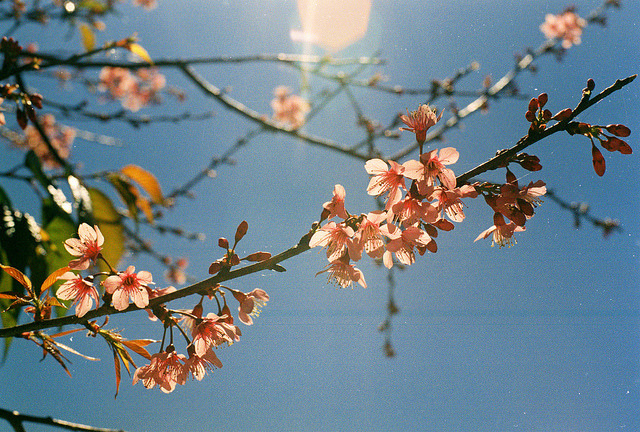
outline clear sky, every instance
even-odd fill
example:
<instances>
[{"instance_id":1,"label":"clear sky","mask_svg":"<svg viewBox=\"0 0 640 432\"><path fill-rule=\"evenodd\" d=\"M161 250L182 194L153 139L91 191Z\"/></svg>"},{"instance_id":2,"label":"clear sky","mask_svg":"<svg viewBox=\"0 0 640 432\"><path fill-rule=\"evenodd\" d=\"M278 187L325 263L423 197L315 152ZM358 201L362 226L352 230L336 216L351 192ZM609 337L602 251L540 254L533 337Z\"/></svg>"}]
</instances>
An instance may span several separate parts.
<instances>
[{"instance_id":1,"label":"clear sky","mask_svg":"<svg viewBox=\"0 0 640 432\"><path fill-rule=\"evenodd\" d=\"M325 266L324 253L313 250L284 263L287 273L264 273L233 281L230 286L247 292L262 287L272 299L238 343L216 351L224 367L167 395L123 380L118 398L114 399L114 372L108 347L79 333L63 342L103 361L96 363L73 357L70 378L50 359L40 362L37 348L17 339L0 371L0 407L126 431L213 430L240 431L583 431L640 430L640 318L638 192L631 182L638 173L640 84L635 82L581 115L580 120L595 124L623 123L630 127L633 156L606 153L607 171L601 179L593 172L589 140L558 133L526 150L540 157L544 170L532 173L517 171L521 184L540 179L567 201L589 202L593 216L618 218L624 230L607 237L587 224L575 230L572 217L547 198L513 248L490 247L490 240L473 242L477 235L492 224L492 211L479 200L467 200L466 220L438 238L439 252L421 257L415 265L395 273L395 300L401 312L394 318L391 338L397 356L387 359L382 351L384 336L376 329L384 319L388 287L385 270L366 258L359 263L369 287L340 290L315 274ZM236 165L219 167L217 176L196 186L194 200L180 199L176 208L166 212L166 223L205 234L203 243L154 236L152 245L163 252L190 258L189 274L198 279L206 278L208 265L219 256L217 237L231 238L242 219L250 224L241 252L264 250L277 253L296 243L309 229L337 182L346 188L348 210L353 213L375 210L375 201L365 193L369 179L362 162L276 134L263 133L235 155ZM365 70L362 79L379 72L388 78L387 84L423 89L477 60L481 68L460 83L458 89L478 90L487 74L495 81L513 67L514 55L536 47L545 40L538 28L547 13L560 13L567 4L561 1L452 0L373 2L366 38L336 55L353 56L380 54L387 65ZM240 2L159 0L158 8L149 12L122 4L123 18L111 17L98 42L127 37L137 30L141 43L154 58L303 52L305 47L289 38L290 30L300 28L295 2L270 0ZM140 113L215 112L212 120L155 125L135 129L123 124L68 120L68 125L118 138L125 146L114 148L76 139L71 161L83 161L86 173L136 163L157 174L166 192L174 189L256 127L203 96L176 71L166 71L168 82L186 91L190 98L183 104L172 102ZM640 2L625 0L622 9L609 11L608 27L590 26L560 62L549 56L536 61L538 73L524 73L515 80L521 92L532 97L547 91L552 112L576 105L588 78L594 78L597 92L619 79L639 72ZM491 103L488 114L475 115L433 147L456 146L461 158L452 168L459 175L516 142L529 128L524 116L528 100L506 98ZM279 85L300 87L300 75L281 65L262 63L195 67L206 79L256 111L269 115L272 90ZM342 93L303 129L348 146L363 140L348 98ZM365 115L387 125L398 112L415 109L425 96L397 96L364 88L353 91ZM67 37L66 28L54 23L45 28L26 26L14 35L24 44L36 39L43 50L81 48L77 36ZM131 338L161 338L161 328L140 313L111 319L110 325ZM150 257L125 258L127 263L152 272L162 288L162 268ZM23 154L2 148L0 171L13 166ZM388 154L411 143L411 133L384 146ZM600 4L596 1L573 1L582 16ZM332 82L313 79L311 95L336 86ZM449 118L449 101L441 98L436 105ZM56 94L50 81L32 83ZM502 181L504 173L486 174L489 180ZM472 99L455 98L459 108ZM116 109L116 105L95 105L96 109ZM28 431L52 430L29 425Z\"/></svg>"}]
</instances>

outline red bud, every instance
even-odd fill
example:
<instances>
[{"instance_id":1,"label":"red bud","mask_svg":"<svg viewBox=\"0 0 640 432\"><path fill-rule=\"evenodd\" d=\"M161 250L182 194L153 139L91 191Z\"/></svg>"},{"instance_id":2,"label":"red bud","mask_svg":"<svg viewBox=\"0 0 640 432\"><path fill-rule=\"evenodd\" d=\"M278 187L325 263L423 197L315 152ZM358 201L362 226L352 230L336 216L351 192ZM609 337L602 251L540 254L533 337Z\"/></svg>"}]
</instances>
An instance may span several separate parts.
<instances>
[{"instance_id":1,"label":"red bud","mask_svg":"<svg viewBox=\"0 0 640 432\"><path fill-rule=\"evenodd\" d=\"M593 91L595 88L595 83L593 79L589 78L587 82L587 88L589 91Z\"/></svg>"},{"instance_id":2,"label":"red bud","mask_svg":"<svg viewBox=\"0 0 640 432\"><path fill-rule=\"evenodd\" d=\"M237 228L237 230L235 236L235 240L236 244L238 242L244 237L248 230L248 224L246 221L242 221Z\"/></svg>"},{"instance_id":3,"label":"red bud","mask_svg":"<svg viewBox=\"0 0 640 432\"><path fill-rule=\"evenodd\" d=\"M271 254L267 252L256 252L249 255L245 258L243 259L245 260L253 262L257 262L264 261L270 258Z\"/></svg>"},{"instance_id":4,"label":"red bud","mask_svg":"<svg viewBox=\"0 0 640 432\"><path fill-rule=\"evenodd\" d=\"M218 243L219 247L223 248L224 249L228 249L229 247L229 243L227 239L223 237L221 237L220 239L219 237Z\"/></svg>"},{"instance_id":5,"label":"red bud","mask_svg":"<svg viewBox=\"0 0 640 432\"><path fill-rule=\"evenodd\" d=\"M26 127L28 123L28 121L26 113L20 108L16 108L16 119L20 127L24 130Z\"/></svg>"},{"instance_id":6,"label":"red bud","mask_svg":"<svg viewBox=\"0 0 640 432\"><path fill-rule=\"evenodd\" d=\"M532 98L529 103L528 108L528 110L534 112L538 110L539 104L538 99L534 98Z\"/></svg>"},{"instance_id":7,"label":"red bud","mask_svg":"<svg viewBox=\"0 0 640 432\"><path fill-rule=\"evenodd\" d=\"M535 119L535 115L533 111L527 111L525 115L526 120L530 122L533 122Z\"/></svg>"},{"instance_id":8,"label":"red bud","mask_svg":"<svg viewBox=\"0 0 640 432\"><path fill-rule=\"evenodd\" d=\"M606 167L605 160L600 151L592 144L592 156L593 166L595 171L597 175L602 176L604 175Z\"/></svg>"},{"instance_id":9,"label":"red bud","mask_svg":"<svg viewBox=\"0 0 640 432\"><path fill-rule=\"evenodd\" d=\"M543 93L538 96L538 101L541 108L546 104L548 100L548 95L545 93Z\"/></svg>"},{"instance_id":10,"label":"red bud","mask_svg":"<svg viewBox=\"0 0 640 432\"><path fill-rule=\"evenodd\" d=\"M558 121L559 122L563 121L569 118L572 114L572 110L568 108L559 112L554 116L551 118Z\"/></svg>"},{"instance_id":11,"label":"red bud","mask_svg":"<svg viewBox=\"0 0 640 432\"><path fill-rule=\"evenodd\" d=\"M222 270L222 265L220 262L216 261L211 264L208 270L208 273L211 274L215 274Z\"/></svg>"},{"instance_id":12,"label":"red bud","mask_svg":"<svg viewBox=\"0 0 640 432\"><path fill-rule=\"evenodd\" d=\"M622 137L627 137L629 136L631 132L629 128L624 125L620 124L614 124L606 126L606 130L611 133L617 136Z\"/></svg>"}]
</instances>

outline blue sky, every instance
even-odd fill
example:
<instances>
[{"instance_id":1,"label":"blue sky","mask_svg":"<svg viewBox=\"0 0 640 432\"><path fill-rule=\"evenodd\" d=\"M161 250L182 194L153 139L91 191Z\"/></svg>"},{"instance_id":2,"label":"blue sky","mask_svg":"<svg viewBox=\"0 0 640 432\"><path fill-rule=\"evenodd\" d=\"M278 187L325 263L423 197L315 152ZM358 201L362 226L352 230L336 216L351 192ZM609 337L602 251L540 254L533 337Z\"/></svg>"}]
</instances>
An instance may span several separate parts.
<instances>
[{"instance_id":1,"label":"blue sky","mask_svg":"<svg viewBox=\"0 0 640 432\"><path fill-rule=\"evenodd\" d=\"M272 299L238 344L216 351L224 367L167 395L124 381L115 401L113 371L107 347L78 333L64 342L103 360L97 364L73 357L70 378L49 359L40 362L37 348L15 340L8 360L0 369L2 407L127 431L166 430L293 431L452 430L599 431L640 429L640 319L638 193L632 182L638 172L639 84L635 82L581 115L580 120L595 124L623 123L630 127L634 155L606 154L607 172L601 179L593 171L588 139L557 134L527 149L542 159L542 172L517 171L522 183L543 179L561 198L589 203L593 216L618 218L624 230L607 238L588 225L574 230L572 217L547 198L513 248L492 248L489 241L472 242L492 221L492 212L479 200L467 202L466 220L438 238L439 250L396 274L395 300L401 311L393 321L392 341L397 354L392 360L382 354L383 335L376 328L384 320L387 295L386 271L365 258L359 263L369 287L339 290L315 274L325 266L324 253L313 250L284 263L287 273L262 273L231 282L230 287L247 291L262 287ZM240 246L244 254L263 249L276 254L294 244L306 233L337 182L347 189L347 209L352 213L373 211L376 202L365 192L369 180L362 162L278 134L261 134L235 155L236 165L219 167L216 177L196 186L194 200L181 199L166 215L166 223L206 234L203 243L154 236L152 245L175 256L188 256L190 275L205 279L209 264L218 257L217 237L232 237L239 222L247 219L250 230ZM454 74L457 69L477 60L482 67L458 85L460 89L478 90L486 74L497 80L512 67L514 55L544 41L538 28L546 13L559 13L567 4L560 2L486 0L472 2L374 2L367 37L340 53L346 56L379 54L388 64L364 72L363 77L379 72L388 77L388 84L417 88ZM301 54L303 47L289 39L290 28L299 28L295 1L227 2L161 2L151 13L122 4L123 19L111 18L99 42L138 33L142 45L155 57L186 57L287 52ZM190 99L181 105L171 101L142 113L215 111L211 120L157 125L135 129L123 124L76 121L70 125L119 138L125 146L116 148L76 140L71 161L83 161L86 173L136 163L157 174L165 191L172 190L256 127L198 94L196 89L175 71L167 71L168 82L187 91ZM638 73L640 3L627 0L620 11L611 10L607 28L591 26L560 63L548 56L537 61L538 73L524 73L516 80L521 93L533 96L547 91L551 111L575 106L588 78L593 78L599 91L621 78ZM441 146L455 146L462 156L452 168L458 175L513 144L527 132L526 100L508 99L492 102L488 114L474 116L449 133ZM269 115L272 91L277 85L300 86L299 75L282 66L263 64L197 66L203 76L251 108ZM342 94L306 126L305 131L349 145L363 139L347 98ZM386 124L399 112L417 107L422 97L394 96L365 88L353 91L365 114ZM66 29L53 23L45 28L27 26L14 35L22 42L38 40L42 49L81 49L77 37L64 38ZM130 338L161 338L161 329L141 313L110 320ZM137 256L126 261L162 280L162 268L149 258ZM14 165L23 155L4 148L0 171ZM412 142L408 133L384 147L390 152ZM578 13L584 15L599 4L594 1L576 1ZM333 86L329 81L312 80L312 94ZM48 81L32 84L57 94ZM503 172L486 175L501 182ZM459 107L471 100L458 98ZM437 108L449 107L443 98Z\"/></svg>"}]
</instances>

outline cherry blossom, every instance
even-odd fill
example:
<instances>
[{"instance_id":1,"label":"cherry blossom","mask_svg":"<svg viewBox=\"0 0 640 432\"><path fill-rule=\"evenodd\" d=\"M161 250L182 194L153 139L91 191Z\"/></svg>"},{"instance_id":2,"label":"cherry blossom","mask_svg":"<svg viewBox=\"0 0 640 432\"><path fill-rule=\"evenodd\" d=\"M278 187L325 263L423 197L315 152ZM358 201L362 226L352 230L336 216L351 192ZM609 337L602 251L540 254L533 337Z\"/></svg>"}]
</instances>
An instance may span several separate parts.
<instances>
[{"instance_id":1,"label":"cherry blossom","mask_svg":"<svg viewBox=\"0 0 640 432\"><path fill-rule=\"evenodd\" d=\"M274 112L274 119L290 126L295 129L299 128L304 124L306 115L310 110L310 106L308 102L300 96L291 94L291 89L285 86L279 86L274 91L274 98L271 102L271 106Z\"/></svg>"},{"instance_id":2,"label":"cherry blossom","mask_svg":"<svg viewBox=\"0 0 640 432\"><path fill-rule=\"evenodd\" d=\"M52 114L46 114L40 119L40 123L51 145L59 157L64 160L68 159L71 147L76 135L76 129L58 124ZM51 152L48 145L44 142L40 133L35 126L27 125L24 131L24 140L15 143L18 147L27 148L33 150L43 164L49 168L54 168L59 167L59 161Z\"/></svg>"},{"instance_id":3,"label":"cherry blossom","mask_svg":"<svg viewBox=\"0 0 640 432\"><path fill-rule=\"evenodd\" d=\"M332 200L324 203L323 207L328 213L327 218L329 219L335 216L337 216L343 219L347 219L348 215L345 209L344 202L346 193L344 187L338 184L336 184L334 188Z\"/></svg>"},{"instance_id":4,"label":"cherry blossom","mask_svg":"<svg viewBox=\"0 0 640 432\"><path fill-rule=\"evenodd\" d=\"M393 264L391 253L394 253L399 262L406 265L412 265L415 261L414 247L429 247L430 243L436 244L426 232L417 227L409 227L403 231L393 225L386 224L382 229L383 233L391 239L386 246L386 251L383 257L383 263L387 268L391 268Z\"/></svg>"},{"instance_id":5,"label":"cherry blossom","mask_svg":"<svg viewBox=\"0 0 640 432\"><path fill-rule=\"evenodd\" d=\"M577 45L581 43L581 39L582 29L587 25L586 21L571 10L568 10L559 15L547 14L545 17L545 22L540 25L540 29L547 39L559 38L562 39L562 47L566 49L570 48L573 45Z\"/></svg>"},{"instance_id":6,"label":"cherry blossom","mask_svg":"<svg viewBox=\"0 0 640 432\"><path fill-rule=\"evenodd\" d=\"M404 175L409 178L416 180L418 183L418 188L421 194L426 194L428 187L435 185L435 178L439 179L441 184L448 189L452 189L456 187L456 178L454 172L450 169L444 167L454 163L459 159L459 152L453 147L448 147L439 150L435 149L427 153L421 154L420 161L411 160L405 163L406 169Z\"/></svg>"},{"instance_id":7,"label":"cherry blossom","mask_svg":"<svg viewBox=\"0 0 640 432\"><path fill-rule=\"evenodd\" d=\"M264 290L256 288L248 294L237 291L233 291L233 296L240 304L238 309L239 313L238 317L244 324L250 325L253 323L252 316L257 317L260 313L260 308L264 306L269 299L269 295Z\"/></svg>"},{"instance_id":8,"label":"cherry blossom","mask_svg":"<svg viewBox=\"0 0 640 432\"><path fill-rule=\"evenodd\" d=\"M209 348L218 346L224 343L230 345L239 339L240 331L237 327L226 321L227 315L219 316L213 313L209 313L206 317L202 319L194 328L192 334L193 338L192 343L195 349L195 354L199 356L204 356L206 352Z\"/></svg>"},{"instance_id":9,"label":"cherry blossom","mask_svg":"<svg viewBox=\"0 0 640 432\"><path fill-rule=\"evenodd\" d=\"M322 273L328 273L328 282L335 284L343 288L351 287L355 281L366 289L367 285L363 273L353 265L349 263L349 257L345 255L345 256L333 261L323 270L317 273L316 276Z\"/></svg>"},{"instance_id":10,"label":"cherry blossom","mask_svg":"<svg viewBox=\"0 0 640 432\"><path fill-rule=\"evenodd\" d=\"M133 0L133 4L136 6L142 6L144 9L149 10L155 9L157 6L157 0Z\"/></svg>"},{"instance_id":11,"label":"cherry blossom","mask_svg":"<svg viewBox=\"0 0 640 432\"><path fill-rule=\"evenodd\" d=\"M79 240L75 238L67 239L64 243L64 248L72 255L80 258L70 261L69 268L76 270L84 270L89 268L90 264L95 262L100 255L104 239L103 235L97 225L93 227L85 223L81 223L78 229Z\"/></svg>"},{"instance_id":12,"label":"cherry blossom","mask_svg":"<svg viewBox=\"0 0 640 432\"><path fill-rule=\"evenodd\" d=\"M390 168L383 160L375 158L367 161L365 165L366 172L373 176L370 180L367 190L369 195L378 196L388 192L387 203L385 209L388 210L401 199L401 189L406 189L404 177L405 166L389 160Z\"/></svg>"},{"instance_id":13,"label":"cherry blossom","mask_svg":"<svg viewBox=\"0 0 640 432\"><path fill-rule=\"evenodd\" d=\"M400 120L408 126L407 128L403 127L399 128L402 130L413 132L415 133L417 142L419 143L420 149L420 153L422 153L422 146L426 139L426 135L429 128L435 125L441 118L444 110L437 117L435 108L432 108L428 105L420 105L417 111L412 111L410 114L407 109L407 115L401 115Z\"/></svg>"},{"instance_id":14,"label":"cherry blossom","mask_svg":"<svg viewBox=\"0 0 640 432\"><path fill-rule=\"evenodd\" d=\"M185 382L190 373L195 380L201 381L204 377L207 370L212 370L215 368L222 368L222 364L213 350L209 349L203 356L196 355L192 346L189 347L189 357L186 361L182 369L182 373L179 378L178 382Z\"/></svg>"},{"instance_id":15,"label":"cherry blossom","mask_svg":"<svg viewBox=\"0 0 640 432\"><path fill-rule=\"evenodd\" d=\"M309 246L313 248L317 246L327 247L327 257L329 261L333 261L343 255L347 248L350 254L357 255L357 248L354 248L352 238L354 235L354 230L350 227L330 221L314 233L309 242Z\"/></svg>"},{"instance_id":16,"label":"cherry blossom","mask_svg":"<svg viewBox=\"0 0 640 432\"><path fill-rule=\"evenodd\" d=\"M153 284L151 272L145 271L141 271L136 274L134 266L129 266L126 271L108 277L103 281L103 285L107 293L112 294L112 302L114 307L118 310L123 310L127 308L129 304L129 299L133 300L136 306L140 308L144 308L149 305L148 285Z\"/></svg>"},{"instance_id":17,"label":"cherry blossom","mask_svg":"<svg viewBox=\"0 0 640 432\"><path fill-rule=\"evenodd\" d=\"M97 291L93 284L72 272L66 272L57 279L67 280L58 289L56 293L56 297L62 300L74 300L73 304L77 304L75 312L76 316L82 317L92 308L94 300L97 305L99 302L99 296Z\"/></svg>"},{"instance_id":18,"label":"cherry blossom","mask_svg":"<svg viewBox=\"0 0 640 432\"><path fill-rule=\"evenodd\" d=\"M354 247L360 248L360 256L362 249L372 258L381 258L384 251L384 241L383 241L379 225L387 219L387 213L382 211L374 211L365 215L354 237Z\"/></svg>"},{"instance_id":19,"label":"cherry blossom","mask_svg":"<svg viewBox=\"0 0 640 432\"><path fill-rule=\"evenodd\" d=\"M441 217L443 211L453 222L462 222L465 217L463 210L463 203L460 198L468 197L473 198L477 197L477 193L474 187L469 185L465 185L460 188L446 189L439 187L435 188L431 194L429 199L436 200L435 207L439 212Z\"/></svg>"},{"instance_id":20,"label":"cherry blossom","mask_svg":"<svg viewBox=\"0 0 640 432\"><path fill-rule=\"evenodd\" d=\"M500 248L504 246L511 247L516 241L511 239L514 233L526 230L524 226L519 226L513 222L506 223L501 213L494 213L494 225L481 233L473 242L489 237L492 234L492 246L498 244Z\"/></svg>"},{"instance_id":21,"label":"cherry blossom","mask_svg":"<svg viewBox=\"0 0 640 432\"><path fill-rule=\"evenodd\" d=\"M186 381L186 376L184 372L184 363L186 358L183 354L178 354L173 346L169 346L166 351L152 355L150 364L137 368L133 377L133 385L142 380L144 387L150 389L158 385L163 392L168 393L172 392L175 388L176 384L184 384Z\"/></svg>"}]
</instances>

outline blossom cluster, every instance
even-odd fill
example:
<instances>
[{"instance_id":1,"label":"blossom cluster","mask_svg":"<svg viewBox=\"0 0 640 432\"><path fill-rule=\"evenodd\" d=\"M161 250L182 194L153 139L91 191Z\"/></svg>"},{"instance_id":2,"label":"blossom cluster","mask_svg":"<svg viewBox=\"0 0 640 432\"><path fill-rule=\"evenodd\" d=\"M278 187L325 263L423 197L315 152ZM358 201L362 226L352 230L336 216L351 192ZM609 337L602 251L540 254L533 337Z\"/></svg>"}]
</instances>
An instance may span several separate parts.
<instances>
[{"instance_id":1,"label":"blossom cluster","mask_svg":"<svg viewBox=\"0 0 640 432\"><path fill-rule=\"evenodd\" d=\"M74 128L65 126L57 123L55 117L51 114L47 114L41 117L39 121L51 145L61 159L65 160L68 159L73 142L76 136L76 131ZM25 148L32 149L44 165L50 168L54 168L59 166L58 160L54 157L49 148L43 140L41 135L35 126L27 125L24 130L24 139L15 143L20 147Z\"/></svg>"},{"instance_id":2,"label":"blossom cluster","mask_svg":"<svg viewBox=\"0 0 640 432\"><path fill-rule=\"evenodd\" d=\"M207 370L223 367L213 350L224 343L230 345L240 339L241 331L235 324L222 288L226 289L238 303L238 317L243 324L251 325L255 316L259 315L260 309L270 298L264 290L256 289L248 293L217 285L203 292L199 301L192 310L170 310L163 304L150 306L150 300L175 291L173 286L156 290L150 286L154 284L152 274L146 270L136 272L134 266L128 266L125 271L118 272L102 257L102 249L105 239L98 226L81 223L78 232L78 238L67 239L64 243L65 248L74 258L68 264L68 270L57 278L64 281L55 293L59 300L72 300L77 317L84 317L95 305L99 306L101 300L119 311L127 309L132 302L138 309L146 309L152 321L160 320L171 332L171 343L164 349L160 347L160 352L149 357L150 363L137 369L134 374L133 384L141 381L146 388L159 387L166 392L172 391L177 384L184 384L189 376L201 381ZM188 356L177 353L173 341L174 327L185 337ZM78 272L89 269L100 260L104 261L111 272L100 272L84 277ZM206 297L213 299L218 306L218 313L210 313L203 317L203 302ZM261 252L250 256L249 260L264 260L269 254ZM100 284L104 292L101 296L94 282L99 276L106 276ZM239 230L246 232L246 221ZM237 234L238 241L243 234ZM96 333L105 331L96 329ZM191 330L191 337L186 333Z\"/></svg>"},{"instance_id":3,"label":"blossom cluster","mask_svg":"<svg viewBox=\"0 0 640 432\"><path fill-rule=\"evenodd\" d=\"M166 78L154 68L142 68L133 73L128 69L117 67L103 67L100 72L98 89L103 92L107 93L112 99L121 101L123 107L133 112L140 110L143 107L152 103L158 103L160 99L159 92L166 86Z\"/></svg>"},{"instance_id":4,"label":"blossom cluster","mask_svg":"<svg viewBox=\"0 0 640 432\"><path fill-rule=\"evenodd\" d=\"M274 99L270 102L274 113L273 118L277 121L296 129L302 126L305 122L306 115L310 110L310 105L305 99L297 95L291 93L291 88L284 86L278 86L274 91Z\"/></svg>"},{"instance_id":5,"label":"blossom cluster","mask_svg":"<svg viewBox=\"0 0 640 432\"><path fill-rule=\"evenodd\" d=\"M575 13L573 9L569 9L558 15L548 14L545 17L545 22L540 25L541 32L549 39L557 38L562 40L562 47L568 49L573 45L577 45L581 43L582 29L587 25L586 21Z\"/></svg>"},{"instance_id":6,"label":"blossom cluster","mask_svg":"<svg viewBox=\"0 0 640 432\"><path fill-rule=\"evenodd\" d=\"M372 176L367 189L368 194L378 197L384 197L384 209L354 216L345 209L345 189L340 185L335 185L332 199L323 205L323 220L337 217L339 221L330 220L317 230L310 239L309 246L326 248L326 254L329 264L321 273L328 273L330 281L343 288L358 283L366 288L366 282L361 271L351 263L359 260L364 252L372 258L381 260L388 269L394 265L394 259L402 265L412 265L416 259L416 250L421 256L428 251L437 252L436 238L439 230L449 231L465 219L463 198L476 198L481 192L488 205L495 211L494 225L482 233L476 240L493 235L493 241L500 246L509 245L514 232L523 231L526 220L533 216L534 208L542 201L538 198L547 191L543 182L539 181L520 188L514 175L508 169L507 182L504 186L478 183L458 185L454 171L447 166L454 164L459 158L459 152L453 147L431 150L422 154L422 145L425 141L427 131L443 117L427 105L421 105L417 110L399 118L408 126L400 129L413 132L420 147L420 160L410 160L401 164L392 160L386 162L377 158L368 160L365 165L366 172ZM513 160L529 170L539 170L539 160L534 156L520 154ZM506 224L505 217L511 221Z\"/></svg>"}]
</instances>

